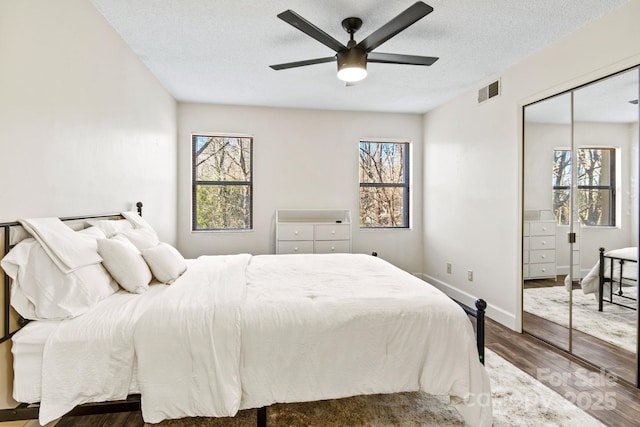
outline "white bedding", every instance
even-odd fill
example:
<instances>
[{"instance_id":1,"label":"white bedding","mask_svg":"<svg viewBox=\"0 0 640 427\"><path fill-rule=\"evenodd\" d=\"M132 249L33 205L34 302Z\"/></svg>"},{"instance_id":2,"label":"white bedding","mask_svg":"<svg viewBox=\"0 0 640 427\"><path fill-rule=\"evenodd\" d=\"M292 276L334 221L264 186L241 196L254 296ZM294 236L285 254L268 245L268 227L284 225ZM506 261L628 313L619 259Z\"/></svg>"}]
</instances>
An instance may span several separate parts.
<instances>
[{"instance_id":1,"label":"white bedding","mask_svg":"<svg viewBox=\"0 0 640 427\"><path fill-rule=\"evenodd\" d=\"M581 287L584 294L597 293L599 286L599 269L600 263L598 260L596 263L585 277L581 280ZM605 252L605 255L632 260L637 260L638 254L638 247L627 247L629 248L624 248L612 250ZM624 278L628 279L637 280L638 270L636 263L627 263L624 267ZM614 262L613 277L617 280L620 276L620 266L618 262ZM611 259L605 259L605 277L610 277L610 266ZM609 285L607 282L605 285L607 290Z\"/></svg>"},{"instance_id":2,"label":"white bedding","mask_svg":"<svg viewBox=\"0 0 640 427\"><path fill-rule=\"evenodd\" d=\"M138 362L138 378L142 399L142 410L145 421L155 423L167 418L180 418L190 416L234 416L239 407L242 387L239 374L241 348L242 310L246 289L245 273L251 256L246 254L237 255L200 257L162 296L141 318L136 328L134 340Z\"/></svg>"},{"instance_id":3,"label":"white bedding","mask_svg":"<svg viewBox=\"0 0 640 427\"><path fill-rule=\"evenodd\" d=\"M452 396L455 405L470 426L491 426L490 388L486 372L478 360L474 334L466 314L452 300L428 284L378 258L365 255L245 255L201 257L171 286L158 285L143 295L128 294L125 301L118 292L79 318L62 321L47 341L44 353L40 421L43 425L83 402L121 399L139 386L145 422L188 416L233 416L238 409L266 406L278 402L308 401L364 394L422 390L429 393ZM232 323L214 322L223 319Z\"/></svg>"},{"instance_id":4,"label":"white bedding","mask_svg":"<svg viewBox=\"0 0 640 427\"><path fill-rule=\"evenodd\" d=\"M40 401L41 395L41 391L42 359L45 345L48 338L61 321L49 320L41 320L43 321L32 322L26 325L12 337L13 371L14 375L13 386L13 397L16 401L26 403L35 403Z\"/></svg>"},{"instance_id":5,"label":"white bedding","mask_svg":"<svg viewBox=\"0 0 640 427\"><path fill-rule=\"evenodd\" d=\"M201 295L211 292L200 287L223 285L218 282L191 281L189 270L162 296L163 306L171 311L153 309L146 312L135 330L144 420L153 423L169 418L189 416L233 416L238 409L266 406L278 402L309 401L365 394L421 390L432 394L451 395L461 403L456 406L470 426L490 426L492 418L488 377L478 359L473 330L463 310L441 292L380 259L366 255L265 255L251 257L247 268L245 297L243 277L238 277L215 291L226 301L221 305L205 305ZM203 313L233 319L232 328L222 331L201 318ZM191 327L188 335L173 327L176 319ZM197 308L193 316L186 307ZM208 359L210 351L216 355L215 360ZM219 340L225 343L224 350L218 347ZM227 305L236 302L243 308L238 307ZM172 292L177 284L183 289Z\"/></svg>"},{"instance_id":6,"label":"white bedding","mask_svg":"<svg viewBox=\"0 0 640 427\"><path fill-rule=\"evenodd\" d=\"M135 367L135 358L133 342L133 332L138 319L142 314L165 289L168 285L156 284L143 294L133 294L122 290L97 304L92 310L76 318L60 321L57 327L49 336L45 345L42 362L42 379L39 421L43 425L60 417L79 404L123 399L137 387L132 381Z\"/></svg>"},{"instance_id":7,"label":"white bedding","mask_svg":"<svg viewBox=\"0 0 640 427\"><path fill-rule=\"evenodd\" d=\"M19 221L26 231L40 243L51 259L63 273L69 273L81 267L94 264L100 263L101 259L95 250L95 239L83 238L83 236L75 232L58 218L36 218L32 219L23 219Z\"/></svg>"}]
</instances>

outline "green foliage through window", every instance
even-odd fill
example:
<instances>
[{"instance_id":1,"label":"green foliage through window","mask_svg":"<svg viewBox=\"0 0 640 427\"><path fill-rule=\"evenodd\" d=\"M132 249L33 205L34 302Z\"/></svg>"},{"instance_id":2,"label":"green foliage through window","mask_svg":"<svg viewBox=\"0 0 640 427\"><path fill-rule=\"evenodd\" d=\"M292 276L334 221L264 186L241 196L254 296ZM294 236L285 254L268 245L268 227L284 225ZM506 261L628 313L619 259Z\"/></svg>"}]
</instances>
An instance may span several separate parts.
<instances>
[{"instance_id":1,"label":"green foliage through window","mask_svg":"<svg viewBox=\"0 0 640 427\"><path fill-rule=\"evenodd\" d=\"M197 135L192 135L192 142L192 230L240 230L252 228L252 137Z\"/></svg>"},{"instance_id":2,"label":"green foliage through window","mask_svg":"<svg viewBox=\"0 0 640 427\"><path fill-rule=\"evenodd\" d=\"M360 194L360 227L367 228L408 228L409 224L409 143L360 141L360 164L359 168Z\"/></svg>"},{"instance_id":3,"label":"green foliage through window","mask_svg":"<svg viewBox=\"0 0 640 427\"><path fill-rule=\"evenodd\" d=\"M577 192L578 218L581 225L592 226L615 226L615 214L616 198L615 181L615 148L578 148L577 153ZM553 210L559 224L569 225L570 215L570 206L572 163L571 150L555 150L553 161Z\"/></svg>"}]
</instances>

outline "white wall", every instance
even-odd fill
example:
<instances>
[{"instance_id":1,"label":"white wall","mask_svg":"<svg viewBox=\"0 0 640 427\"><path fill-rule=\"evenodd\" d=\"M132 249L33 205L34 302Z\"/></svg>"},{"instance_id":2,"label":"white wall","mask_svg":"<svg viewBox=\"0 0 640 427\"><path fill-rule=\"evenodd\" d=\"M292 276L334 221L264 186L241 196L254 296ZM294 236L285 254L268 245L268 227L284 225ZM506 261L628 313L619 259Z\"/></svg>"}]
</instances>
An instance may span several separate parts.
<instances>
[{"instance_id":1,"label":"white wall","mask_svg":"<svg viewBox=\"0 0 640 427\"><path fill-rule=\"evenodd\" d=\"M364 253L378 252L381 257L411 272L422 272L421 246L422 192L421 160L422 156L422 115L367 113L193 104L181 104L178 108L179 145L178 154L178 247L185 256L246 252L254 254L274 253L274 214L276 209L350 209L352 217L353 252ZM191 133L212 132L248 134L254 136L254 231L245 232L191 232ZM358 225L359 194L358 177L359 154L358 143L361 138L381 138L404 139L412 142L413 197L411 215L413 222L411 230L360 231Z\"/></svg>"},{"instance_id":2,"label":"white wall","mask_svg":"<svg viewBox=\"0 0 640 427\"><path fill-rule=\"evenodd\" d=\"M638 187L637 173L638 169L638 139L634 139L632 129L638 126L625 123L594 123L576 122L574 126L574 139L578 147L616 147L619 158L616 181L618 186L616 227L582 227L578 230L581 270L585 276L598 259L598 247L610 249L633 246L637 240L637 205L638 198L632 196ZM552 210L552 198L551 183L553 151L562 148L570 149L571 141L571 126L567 124L548 124L527 122L525 126L525 146L524 153L525 165L524 198L523 202L524 210ZM569 230L568 226L558 226L556 245L557 266L560 274L567 274L569 267L569 246L566 236Z\"/></svg>"},{"instance_id":3,"label":"white wall","mask_svg":"<svg viewBox=\"0 0 640 427\"><path fill-rule=\"evenodd\" d=\"M91 4L88 0L1 0L0 5L0 180L0 222L13 221L20 217L59 216L115 212L132 209L137 200L144 201L147 218L158 231L163 240L175 243L176 160L176 103ZM7 373L0 384L0 407L9 403L11 375ZM0 347L1 372L10 372L9 342Z\"/></svg>"},{"instance_id":4,"label":"white wall","mask_svg":"<svg viewBox=\"0 0 640 427\"><path fill-rule=\"evenodd\" d=\"M519 331L521 325L521 236L522 106L531 102L640 63L640 0L631 0L627 5L530 57L499 75L502 88L501 96L477 105L477 91L468 92L425 115L424 130L425 137L424 158L424 265L426 278L453 296L470 303L476 297L483 297L489 304L489 316ZM474 270L474 282L466 281L468 269ZM446 262L453 263L452 275L446 273Z\"/></svg>"}]
</instances>

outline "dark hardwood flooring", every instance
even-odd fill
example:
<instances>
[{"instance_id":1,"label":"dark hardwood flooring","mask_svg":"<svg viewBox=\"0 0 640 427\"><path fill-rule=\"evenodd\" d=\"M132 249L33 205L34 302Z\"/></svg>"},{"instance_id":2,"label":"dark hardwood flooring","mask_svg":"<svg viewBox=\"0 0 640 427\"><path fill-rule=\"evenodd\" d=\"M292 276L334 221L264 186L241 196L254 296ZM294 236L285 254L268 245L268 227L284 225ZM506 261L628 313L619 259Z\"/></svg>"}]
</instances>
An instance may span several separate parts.
<instances>
[{"instance_id":1,"label":"dark hardwood flooring","mask_svg":"<svg viewBox=\"0 0 640 427\"><path fill-rule=\"evenodd\" d=\"M571 352L580 358L589 361L595 365L603 368L606 372L610 372L625 381L635 384L636 378L636 354L590 335L574 329L570 338L569 328L560 325L528 312L523 312L523 329L530 334L569 352L569 340L573 340ZM564 276L558 276L557 280L547 279L525 280L524 285L525 289L556 286L564 284ZM579 284L574 284L574 289L580 288ZM567 309L567 322L569 314Z\"/></svg>"},{"instance_id":2,"label":"dark hardwood flooring","mask_svg":"<svg viewBox=\"0 0 640 427\"><path fill-rule=\"evenodd\" d=\"M633 353L587 334L574 329L572 335L572 353L579 357L596 365L628 382L634 383L636 376L635 368L636 364L636 355ZM524 311L524 319L525 329L528 333L569 351L569 329Z\"/></svg>"},{"instance_id":3,"label":"dark hardwood flooring","mask_svg":"<svg viewBox=\"0 0 640 427\"><path fill-rule=\"evenodd\" d=\"M511 363L574 403L606 425L613 426L640 426L640 390L627 383L607 377L597 369L575 357L568 354L528 334L517 333L487 318L486 325L486 347L498 354ZM140 427L144 425L140 412L128 412L124 413L70 417L63 417L55 427Z\"/></svg>"}]
</instances>

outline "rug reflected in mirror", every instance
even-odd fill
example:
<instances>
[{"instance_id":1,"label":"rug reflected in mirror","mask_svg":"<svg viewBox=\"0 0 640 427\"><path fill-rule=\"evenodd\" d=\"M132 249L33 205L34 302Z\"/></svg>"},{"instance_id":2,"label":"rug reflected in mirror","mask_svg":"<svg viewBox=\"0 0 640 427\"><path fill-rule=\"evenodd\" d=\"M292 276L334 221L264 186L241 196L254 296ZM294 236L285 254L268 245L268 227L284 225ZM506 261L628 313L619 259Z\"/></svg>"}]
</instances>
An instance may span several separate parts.
<instances>
[{"instance_id":1,"label":"rug reflected in mirror","mask_svg":"<svg viewBox=\"0 0 640 427\"><path fill-rule=\"evenodd\" d=\"M605 302L603 312L598 312L598 303L593 293L586 295L579 289L575 289L573 293L573 307L572 311L573 321L573 328L634 353L636 349L636 319L637 311ZM524 290L524 311L566 327L569 325L569 310L568 305L569 295L563 286L531 288Z\"/></svg>"},{"instance_id":2,"label":"rug reflected in mirror","mask_svg":"<svg viewBox=\"0 0 640 427\"><path fill-rule=\"evenodd\" d=\"M350 398L304 403L272 405L268 410L268 427L301 426L333 427L356 426L387 427L396 426L465 426L464 422L449 402L448 397L431 396L424 393L415 392L384 395L358 396ZM487 349L486 368L491 380L493 403L494 427L531 426L594 427L603 425L584 411L491 351ZM188 418L176 420L167 420L158 424L146 424L147 427L254 427L256 422L256 410L241 411L235 418Z\"/></svg>"}]
</instances>

